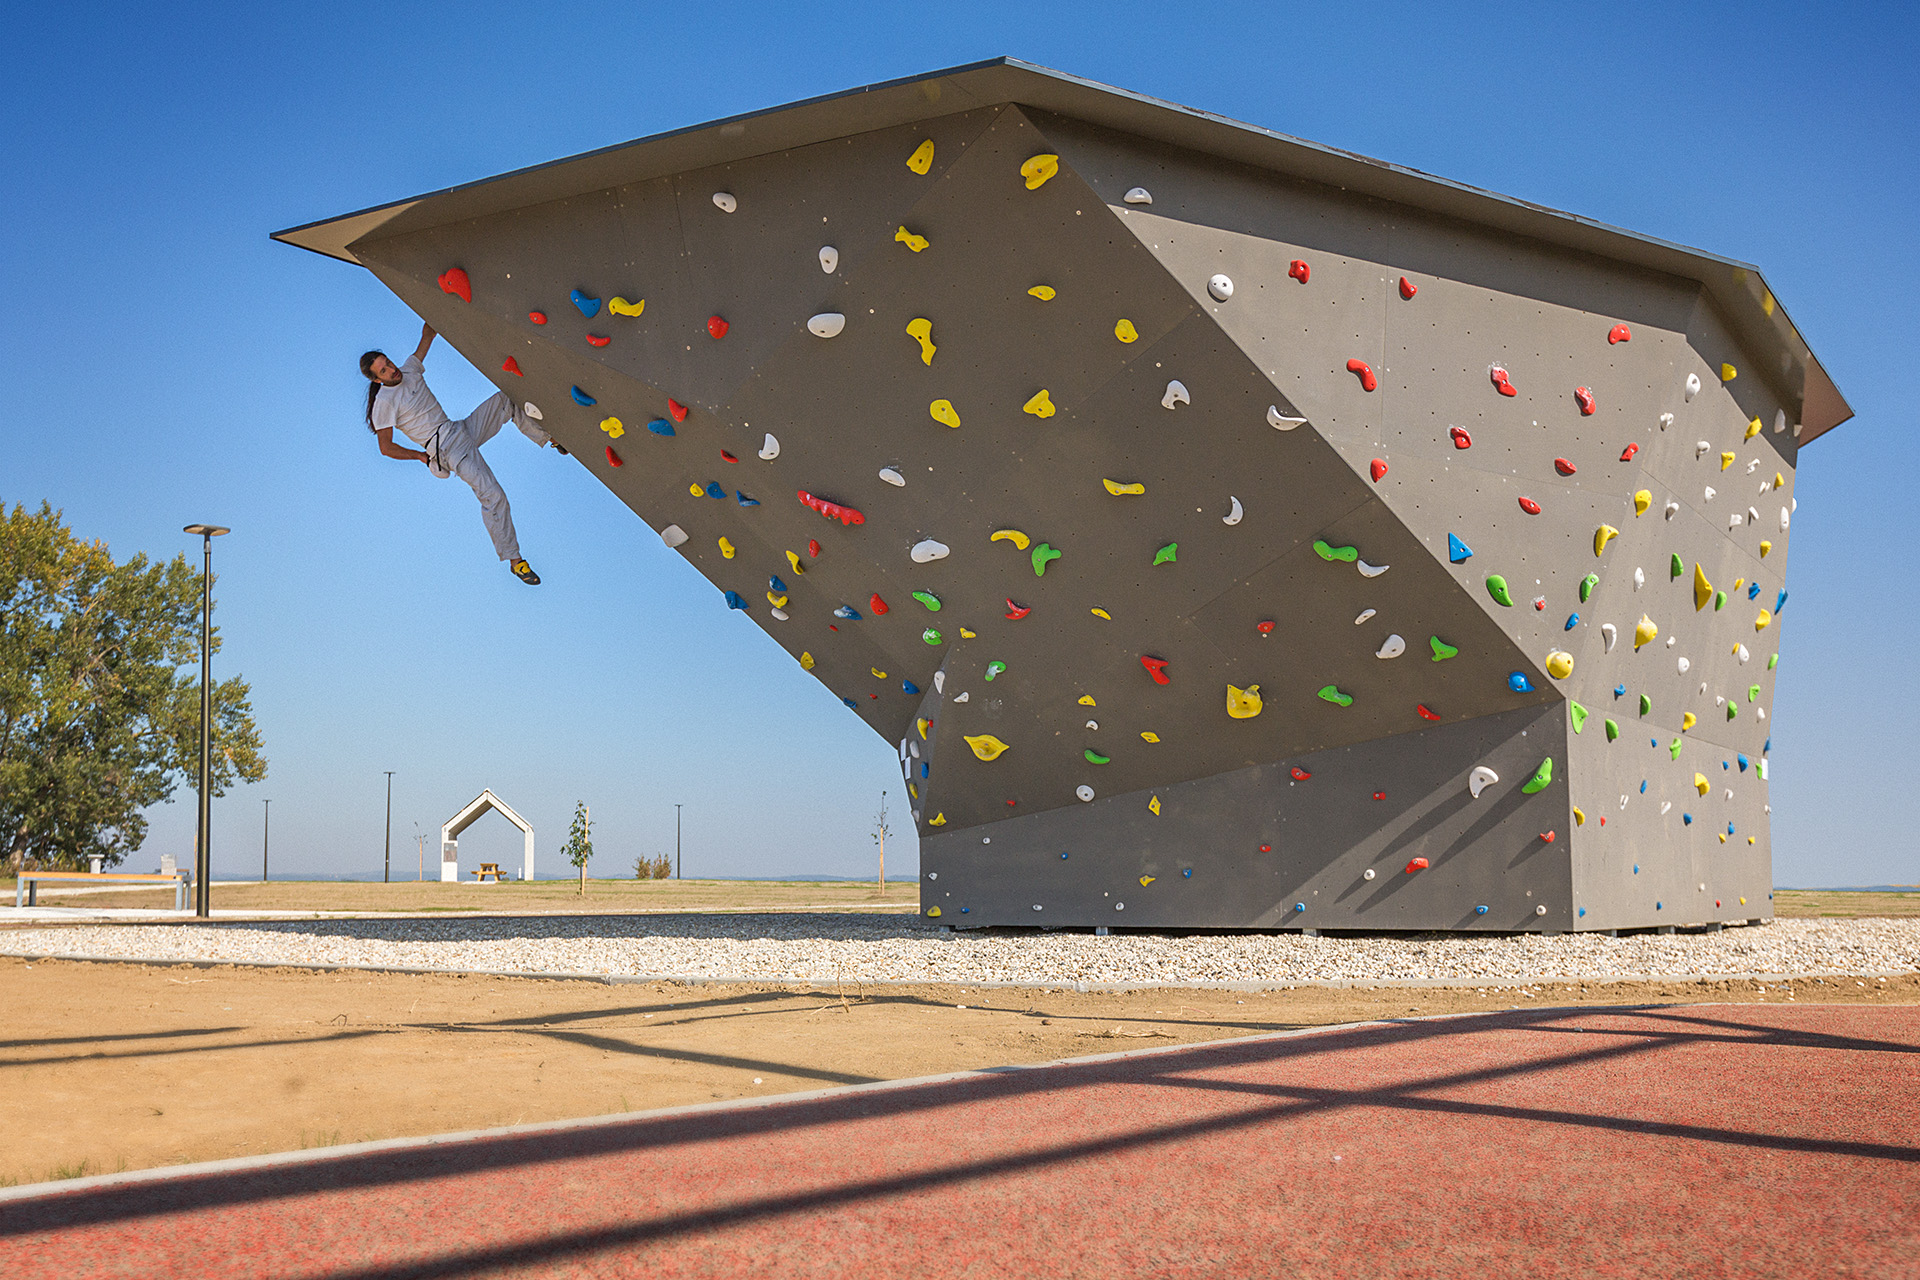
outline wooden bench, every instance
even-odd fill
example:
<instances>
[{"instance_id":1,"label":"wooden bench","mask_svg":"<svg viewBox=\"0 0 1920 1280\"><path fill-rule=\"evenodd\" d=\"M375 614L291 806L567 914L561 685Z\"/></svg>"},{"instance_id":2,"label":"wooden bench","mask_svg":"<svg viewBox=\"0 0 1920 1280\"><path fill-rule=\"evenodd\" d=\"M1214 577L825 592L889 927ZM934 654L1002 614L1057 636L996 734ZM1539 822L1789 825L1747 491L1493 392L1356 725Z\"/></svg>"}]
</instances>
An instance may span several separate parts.
<instances>
[{"instance_id":1,"label":"wooden bench","mask_svg":"<svg viewBox=\"0 0 1920 1280\"><path fill-rule=\"evenodd\" d=\"M185 868L167 873L141 873L25 871L16 880L16 907L37 905L37 886L42 883L67 883L97 887L122 884L134 887L141 885L172 885L175 890L174 910L187 910L186 894L192 873Z\"/></svg>"},{"instance_id":2,"label":"wooden bench","mask_svg":"<svg viewBox=\"0 0 1920 1280\"><path fill-rule=\"evenodd\" d=\"M499 864L483 862L478 870L472 872L476 877L476 883L483 883L491 876L494 883L504 883L505 877L500 869Z\"/></svg>"}]
</instances>

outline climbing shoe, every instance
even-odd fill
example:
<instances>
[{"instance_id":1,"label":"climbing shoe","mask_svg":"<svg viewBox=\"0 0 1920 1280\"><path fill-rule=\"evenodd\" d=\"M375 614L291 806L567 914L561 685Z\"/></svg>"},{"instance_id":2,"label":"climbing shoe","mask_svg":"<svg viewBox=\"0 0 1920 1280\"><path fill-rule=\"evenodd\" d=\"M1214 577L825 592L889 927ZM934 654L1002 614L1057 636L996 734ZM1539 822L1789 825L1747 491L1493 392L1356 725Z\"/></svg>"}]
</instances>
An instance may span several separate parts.
<instances>
[{"instance_id":1,"label":"climbing shoe","mask_svg":"<svg viewBox=\"0 0 1920 1280\"><path fill-rule=\"evenodd\" d=\"M550 441L552 447L560 456L570 456L569 451L556 441Z\"/></svg>"},{"instance_id":2,"label":"climbing shoe","mask_svg":"<svg viewBox=\"0 0 1920 1280\"><path fill-rule=\"evenodd\" d=\"M529 585L539 585L541 580L525 559L519 559L511 562L510 567L512 573L521 580Z\"/></svg>"}]
</instances>

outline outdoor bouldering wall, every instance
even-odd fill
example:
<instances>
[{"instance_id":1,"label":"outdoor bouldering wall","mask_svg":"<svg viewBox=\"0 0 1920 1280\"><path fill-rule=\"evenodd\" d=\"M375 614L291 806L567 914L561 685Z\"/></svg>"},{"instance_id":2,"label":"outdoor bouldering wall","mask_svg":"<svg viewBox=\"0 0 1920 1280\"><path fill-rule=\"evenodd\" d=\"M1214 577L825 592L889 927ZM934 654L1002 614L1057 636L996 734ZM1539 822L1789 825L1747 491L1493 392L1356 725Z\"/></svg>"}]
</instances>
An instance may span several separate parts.
<instances>
[{"instance_id":1,"label":"outdoor bouldering wall","mask_svg":"<svg viewBox=\"0 0 1920 1280\"><path fill-rule=\"evenodd\" d=\"M1798 446L1846 416L1843 402L1751 271L1353 159L1282 149L1301 145L1019 66L992 64L640 143L280 235L365 265L544 425L720 592L714 608L744 613L897 749L921 842L924 912L949 924L1518 930L1676 925L1770 916L1766 759Z\"/></svg>"}]
</instances>

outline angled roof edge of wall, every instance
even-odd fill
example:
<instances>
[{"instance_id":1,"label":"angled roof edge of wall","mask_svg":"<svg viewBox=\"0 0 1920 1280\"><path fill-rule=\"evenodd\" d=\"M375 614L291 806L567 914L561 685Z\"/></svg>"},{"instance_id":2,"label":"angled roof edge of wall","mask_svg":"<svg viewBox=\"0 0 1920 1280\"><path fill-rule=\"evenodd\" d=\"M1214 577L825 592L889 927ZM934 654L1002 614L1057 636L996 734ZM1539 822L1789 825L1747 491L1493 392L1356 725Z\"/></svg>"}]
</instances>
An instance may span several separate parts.
<instances>
[{"instance_id":1,"label":"angled roof edge of wall","mask_svg":"<svg viewBox=\"0 0 1920 1280\"><path fill-rule=\"evenodd\" d=\"M397 234L696 168L701 168L953 112L1013 102L1157 141L1700 282L1723 310L1739 340L1753 349L1777 356L1781 369L1767 372L1791 388L1796 364L1805 370L1800 386L1803 445L1853 416L1853 412L1767 285L1758 267L1575 215L1012 59L1001 58L863 87L638 139L403 200L274 232L276 240L359 265L351 245L377 234Z\"/></svg>"}]
</instances>

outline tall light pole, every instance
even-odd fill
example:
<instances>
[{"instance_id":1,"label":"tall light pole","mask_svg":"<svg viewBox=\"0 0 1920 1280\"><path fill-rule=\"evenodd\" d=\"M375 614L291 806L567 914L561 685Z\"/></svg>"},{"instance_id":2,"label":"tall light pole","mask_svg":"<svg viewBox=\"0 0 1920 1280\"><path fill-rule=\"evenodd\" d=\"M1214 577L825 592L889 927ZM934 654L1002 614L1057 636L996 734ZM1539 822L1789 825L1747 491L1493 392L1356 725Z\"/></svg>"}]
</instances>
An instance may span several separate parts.
<instances>
[{"instance_id":1,"label":"tall light pole","mask_svg":"<svg viewBox=\"0 0 1920 1280\"><path fill-rule=\"evenodd\" d=\"M197 841L195 871L195 913L198 918L210 918L210 769L211 765L210 726L212 705L210 679L211 538L229 533L230 528L207 524L194 524L184 527L183 532L203 536L203 597L202 602L200 731L199 740Z\"/></svg>"},{"instance_id":2,"label":"tall light pole","mask_svg":"<svg viewBox=\"0 0 1920 1280\"><path fill-rule=\"evenodd\" d=\"M267 882L269 878L268 867L268 844L270 828L270 799L263 799L263 818L262 883Z\"/></svg>"},{"instance_id":3,"label":"tall light pole","mask_svg":"<svg viewBox=\"0 0 1920 1280\"><path fill-rule=\"evenodd\" d=\"M386 820L385 850L383 856L383 883L390 883L391 821L391 779L395 771L384 771L387 779Z\"/></svg>"},{"instance_id":4,"label":"tall light pole","mask_svg":"<svg viewBox=\"0 0 1920 1280\"><path fill-rule=\"evenodd\" d=\"M676 803L676 841L675 880L681 880L681 805Z\"/></svg>"}]
</instances>

